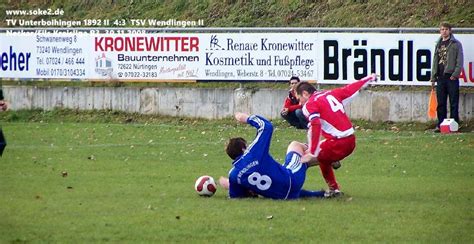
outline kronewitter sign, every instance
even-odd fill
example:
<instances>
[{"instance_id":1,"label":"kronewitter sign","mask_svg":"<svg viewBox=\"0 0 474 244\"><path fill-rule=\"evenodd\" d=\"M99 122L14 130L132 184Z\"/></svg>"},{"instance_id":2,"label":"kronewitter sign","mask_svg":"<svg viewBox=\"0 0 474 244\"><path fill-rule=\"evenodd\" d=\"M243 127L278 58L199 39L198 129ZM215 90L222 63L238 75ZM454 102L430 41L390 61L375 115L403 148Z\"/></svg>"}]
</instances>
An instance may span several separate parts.
<instances>
[{"instance_id":1,"label":"kronewitter sign","mask_svg":"<svg viewBox=\"0 0 474 244\"><path fill-rule=\"evenodd\" d=\"M298 76L303 80L316 81L320 83L345 84L374 72L380 76L380 85L430 85L431 68L435 44L440 34L406 33L216 33L130 33L100 33L96 31L84 32L39 31L33 32L9 31L0 34L0 78L34 79L124 80L165 81L174 80L194 81L205 80L238 81L242 80L257 81L287 80L292 76ZM454 36L463 43L464 55L464 63L460 79L461 86L474 86L474 74L473 70L474 50L474 34L459 34Z\"/></svg>"}]
</instances>

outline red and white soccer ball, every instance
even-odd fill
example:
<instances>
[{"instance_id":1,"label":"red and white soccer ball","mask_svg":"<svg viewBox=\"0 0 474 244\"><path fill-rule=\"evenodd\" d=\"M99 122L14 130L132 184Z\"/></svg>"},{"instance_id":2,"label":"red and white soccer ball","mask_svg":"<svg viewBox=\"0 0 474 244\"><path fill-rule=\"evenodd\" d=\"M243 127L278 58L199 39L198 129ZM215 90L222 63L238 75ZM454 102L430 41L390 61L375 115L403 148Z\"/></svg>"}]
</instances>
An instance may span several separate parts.
<instances>
[{"instance_id":1,"label":"red and white soccer ball","mask_svg":"<svg viewBox=\"0 0 474 244\"><path fill-rule=\"evenodd\" d=\"M198 194L198 195L203 196L210 197L214 195L217 189L216 184L212 176L205 175L198 178L195 183L195 189Z\"/></svg>"}]
</instances>

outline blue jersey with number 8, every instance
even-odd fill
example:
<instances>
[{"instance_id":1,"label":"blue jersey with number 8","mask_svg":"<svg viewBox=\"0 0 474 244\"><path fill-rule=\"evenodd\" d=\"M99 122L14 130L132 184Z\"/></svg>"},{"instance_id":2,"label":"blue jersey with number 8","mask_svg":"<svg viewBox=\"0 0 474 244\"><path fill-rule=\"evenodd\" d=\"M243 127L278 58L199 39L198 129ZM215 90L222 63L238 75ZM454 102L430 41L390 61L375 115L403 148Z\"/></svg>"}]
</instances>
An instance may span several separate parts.
<instances>
[{"instance_id":1,"label":"blue jersey with number 8","mask_svg":"<svg viewBox=\"0 0 474 244\"><path fill-rule=\"evenodd\" d=\"M233 162L233 167L229 173L229 196L232 198L247 197L251 195L250 191L269 198L278 199L291 199L298 198L305 179L307 165L300 162L301 155L295 152L290 152L286 157L285 164L282 165L273 159L269 154L269 150L273 129L272 124L264 118L256 115L251 115L246 122L257 129L257 133L255 138L242 155Z\"/></svg>"}]
</instances>

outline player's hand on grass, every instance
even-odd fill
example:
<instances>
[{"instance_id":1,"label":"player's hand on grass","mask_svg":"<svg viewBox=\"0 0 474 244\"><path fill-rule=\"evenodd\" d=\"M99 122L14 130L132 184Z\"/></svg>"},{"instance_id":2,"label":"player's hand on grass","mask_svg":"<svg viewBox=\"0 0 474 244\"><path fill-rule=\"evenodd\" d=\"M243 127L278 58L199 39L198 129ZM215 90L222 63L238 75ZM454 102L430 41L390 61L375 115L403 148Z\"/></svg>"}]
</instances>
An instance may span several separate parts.
<instances>
[{"instance_id":1,"label":"player's hand on grass","mask_svg":"<svg viewBox=\"0 0 474 244\"><path fill-rule=\"evenodd\" d=\"M247 123L247 120L249 116L248 114L240 112L236 112L238 113L235 113L235 119L240 122L243 123Z\"/></svg>"},{"instance_id":2,"label":"player's hand on grass","mask_svg":"<svg viewBox=\"0 0 474 244\"><path fill-rule=\"evenodd\" d=\"M229 179L225 177L221 176L219 179L219 185L223 188L227 190L229 189Z\"/></svg>"}]
</instances>

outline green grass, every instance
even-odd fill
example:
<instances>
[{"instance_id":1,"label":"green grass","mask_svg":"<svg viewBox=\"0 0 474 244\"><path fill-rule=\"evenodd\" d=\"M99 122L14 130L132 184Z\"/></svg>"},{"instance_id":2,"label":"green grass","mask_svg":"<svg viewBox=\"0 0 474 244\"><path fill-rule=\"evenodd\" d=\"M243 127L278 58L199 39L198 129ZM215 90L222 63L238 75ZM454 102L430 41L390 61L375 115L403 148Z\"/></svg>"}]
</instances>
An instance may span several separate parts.
<instances>
[{"instance_id":1,"label":"green grass","mask_svg":"<svg viewBox=\"0 0 474 244\"><path fill-rule=\"evenodd\" d=\"M358 129L358 145L356 150L335 173L347 197L337 200L318 200L276 201L264 199L229 200L222 188L211 198L198 197L193 190L194 180L205 173L214 176L226 175L230 167L230 161L222 150L228 138L241 135L251 140L256 132L249 126L239 125L230 120L216 121L166 118L155 118L145 121L138 116L135 123L123 123L123 119L132 115L100 113L96 116L98 122L90 122L94 116L78 112L75 123L72 113L55 111L42 114L18 115L15 121L10 120L13 112L0 116L0 121L9 144L0 163L0 243L17 242L48 242L71 243L104 242L155 242L159 243L182 242L265 242L270 243L307 242L396 242L465 243L474 241L474 189L474 133L464 133L449 135L434 134L418 130L405 130L399 131ZM291 140L306 140L304 131L293 129L277 120L270 152L281 162L287 145ZM316 167L308 171L306 189L321 189L325 185ZM62 176L63 171L68 173L67 177Z\"/></svg>"}]
</instances>

